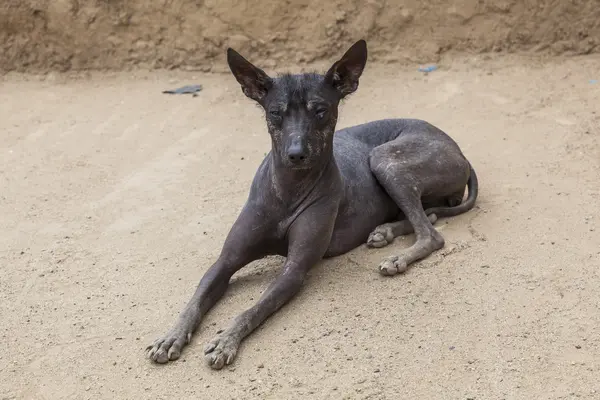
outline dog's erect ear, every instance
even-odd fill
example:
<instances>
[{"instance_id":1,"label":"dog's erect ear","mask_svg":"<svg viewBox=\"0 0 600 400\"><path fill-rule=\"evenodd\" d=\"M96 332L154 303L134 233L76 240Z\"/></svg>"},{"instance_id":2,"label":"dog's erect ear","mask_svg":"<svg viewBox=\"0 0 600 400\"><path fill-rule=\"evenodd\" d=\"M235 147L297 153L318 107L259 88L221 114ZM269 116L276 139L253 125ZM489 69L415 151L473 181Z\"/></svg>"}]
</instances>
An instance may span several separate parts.
<instances>
[{"instance_id":1,"label":"dog's erect ear","mask_svg":"<svg viewBox=\"0 0 600 400\"><path fill-rule=\"evenodd\" d=\"M367 59L367 46L365 40L359 40L345 53L341 59L334 63L325 76L326 82L334 87L343 97L354 92L358 87L359 79L365 67Z\"/></svg>"},{"instance_id":2,"label":"dog's erect ear","mask_svg":"<svg viewBox=\"0 0 600 400\"><path fill-rule=\"evenodd\" d=\"M260 103L264 98L272 85L272 80L264 71L256 67L234 50L228 47L227 52L227 61L231 71L240 84L245 95L250 98Z\"/></svg>"}]
</instances>

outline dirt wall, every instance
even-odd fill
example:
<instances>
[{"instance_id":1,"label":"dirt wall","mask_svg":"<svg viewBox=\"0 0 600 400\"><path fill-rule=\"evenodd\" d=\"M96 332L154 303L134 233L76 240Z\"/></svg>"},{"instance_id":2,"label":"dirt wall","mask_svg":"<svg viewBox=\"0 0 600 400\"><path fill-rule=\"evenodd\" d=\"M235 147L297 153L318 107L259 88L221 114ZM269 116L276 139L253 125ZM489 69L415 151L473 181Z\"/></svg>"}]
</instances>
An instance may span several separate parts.
<instances>
[{"instance_id":1,"label":"dirt wall","mask_svg":"<svg viewBox=\"0 0 600 400\"><path fill-rule=\"evenodd\" d=\"M489 51L543 51L560 54L567 52L578 54L600 51L600 0L394 0L262 0L258 1L218 0L3 0L0 5L0 69L42 72L51 70L120 69L136 66L147 68L221 69L224 64L224 49L229 45L266 67L310 62L336 55L354 40L364 38L368 40L371 60L409 62L434 61L443 53L451 49L482 52Z\"/></svg>"}]
</instances>

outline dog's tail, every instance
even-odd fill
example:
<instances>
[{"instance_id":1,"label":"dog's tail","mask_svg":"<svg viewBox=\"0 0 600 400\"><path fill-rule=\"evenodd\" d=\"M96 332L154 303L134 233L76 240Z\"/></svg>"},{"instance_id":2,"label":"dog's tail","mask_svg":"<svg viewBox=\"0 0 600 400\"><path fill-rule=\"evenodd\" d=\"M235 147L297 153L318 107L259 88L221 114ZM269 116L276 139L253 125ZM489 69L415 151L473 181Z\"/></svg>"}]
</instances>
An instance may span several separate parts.
<instances>
[{"instance_id":1,"label":"dog's tail","mask_svg":"<svg viewBox=\"0 0 600 400\"><path fill-rule=\"evenodd\" d=\"M472 166L469 163L470 169L470 175L467 183L468 193L467 199L462 203L454 207L436 207L425 210L427 215L435 214L438 218L455 216L466 212L472 209L475 204L478 194L478 181L476 173Z\"/></svg>"}]
</instances>

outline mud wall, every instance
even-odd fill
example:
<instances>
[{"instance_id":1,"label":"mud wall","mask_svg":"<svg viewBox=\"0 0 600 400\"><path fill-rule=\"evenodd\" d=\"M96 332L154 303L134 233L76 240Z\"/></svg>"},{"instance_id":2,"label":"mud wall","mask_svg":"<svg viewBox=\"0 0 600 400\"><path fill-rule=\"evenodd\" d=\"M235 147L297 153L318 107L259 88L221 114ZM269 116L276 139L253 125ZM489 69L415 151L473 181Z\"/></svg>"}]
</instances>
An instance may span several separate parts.
<instances>
[{"instance_id":1,"label":"mud wall","mask_svg":"<svg viewBox=\"0 0 600 400\"><path fill-rule=\"evenodd\" d=\"M579 54L600 51L600 0L288 0L1 0L0 5L0 70L35 71L97 69L123 69L137 66L145 68L179 68L205 70L220 70L224 64L224 49L229 45L266 67L310 62L337 55L355 39L364 38L368 40L371 60L405 62L431 62L448 50L484 52L491 51L538 51L556 54L568 53Z\"/></svg>"}]
</instances>

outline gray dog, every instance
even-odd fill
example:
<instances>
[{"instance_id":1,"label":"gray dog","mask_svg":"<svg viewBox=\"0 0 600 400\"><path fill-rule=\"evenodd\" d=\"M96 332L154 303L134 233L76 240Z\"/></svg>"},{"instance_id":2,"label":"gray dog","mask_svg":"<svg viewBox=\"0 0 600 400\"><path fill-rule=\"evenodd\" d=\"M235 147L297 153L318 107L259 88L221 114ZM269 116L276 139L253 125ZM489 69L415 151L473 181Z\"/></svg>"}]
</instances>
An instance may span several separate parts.
<instances>
[{"instance_id":1,"label":"gray dog","mask_svg":"<svg viewBox=\"0 0 600 400\"><path fill-rule=\"evenodd\" d=\"M366 242L369 247L382 247L391 243L395 237L415 232L416 242L398 255L384 259L378 267L380 273L389 276L404 272L411 263L424 258L444 246L444 238L432 227L437 218L454 216L466 212L474 206L478 191L477 175L455 141L439 129L424 121L405 119L382 120L335 131L340 100L356 91L367 60L366 42L360 39L324 74L287 74L272 78L232 49L227 50L227 62L244 93L263 107L273 147L259 167L251 186L248 200L227 236L220 256L204 275L191 299L170 331L147 348L148 356L158 364L178 359L205 315L223 295L233 274L252 261L275 254L287 257L281 273L262 295L258 302L235 318L229 327L209 342L204 351L209 365L216 370L232 363L243 339L298 292L309 269L323 258L341 255ZM468 196L463 203L463 197L468 186Z\"/></svg>"}]
</instances>

